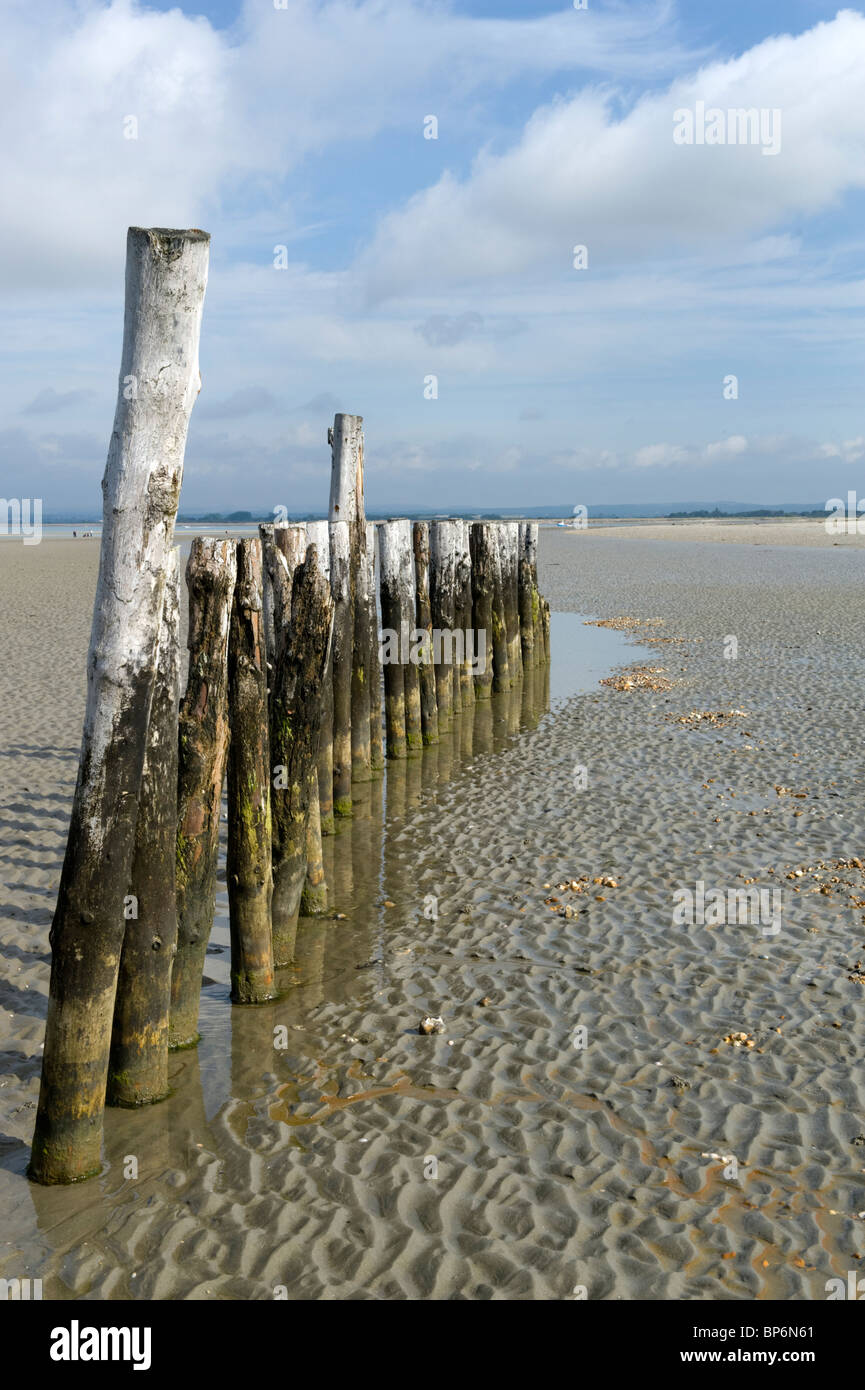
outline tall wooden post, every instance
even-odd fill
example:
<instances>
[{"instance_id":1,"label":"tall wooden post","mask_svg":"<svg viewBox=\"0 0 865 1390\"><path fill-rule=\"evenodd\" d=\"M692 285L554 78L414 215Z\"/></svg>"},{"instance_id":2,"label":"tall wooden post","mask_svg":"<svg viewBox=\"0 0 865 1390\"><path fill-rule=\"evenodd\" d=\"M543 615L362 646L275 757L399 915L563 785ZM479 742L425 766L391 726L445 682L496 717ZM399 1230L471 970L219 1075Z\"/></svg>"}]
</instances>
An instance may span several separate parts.
<instances>
[{"instance_id":1,"label":"tall wooden post","mask_svg":"<svg viewBox=\"0 0 865 1390\"><path fill-rule=\"evenodd\" d=\"M473 675L476 699L489 700L493 681L493 647L494 613L493 605L496 567L495 558L497 543L493 525L488 522L474 522L470 529L472 600L472 625L476 634L476 645L479 651L483 640L483 660L478 660Z\"/></svg>"},{"instance_id":2,"label":"tall wooden post","mask_svg":"<svg viewBox=\"0 0 865 1390\"><path fill-rule=\"evenodd\" d=\"M405 697L405 673L401 626L403 619L402 584L401 523L397 520L389 520L378 527L380 565L380 595L383 633L382 656L384 667L386 749L388 760L404 758L407 752Z\"/></svg>"},{"instance_id":3,"label":"tall wooden post","mask_svg":"<svg viewBox=\"0 0 865 1390\"><path fill-rule=\"evenodd\" d=\"M374 776L380 775L384 767L383 714L382 703L382 676L379 646L379 627L377 607L376 560L376 525L368 522L366 526L366 534L369 602L370 606L369 662L370 708L370 752L371 770Z\"/></svg>"},{"instance_id":4,"label":"tall wooden post","mask_svg":"<svg viewBox=\"0 0 865 1390\"><path fill-rule=\"evenodd\" d=\"M335 831L333 803L333 726L334 716L333 693L333 653L331 644L328 657L328 662L322 684L322 696L321 723L317 764L317 781L319 804L319 834L330 835ZM307 543L316 544L319 566L330 585L330 539L329 524L326 520L309 522L306 526Z\"/></svg>"},{"instance_id":5,"label":"tall wooden post","mask_svg":"<svg viewBox=\"0 0 865 1390\"><path fill-rule=\"evenodd\" d=\"M353 608L351 592L351 572L350 529L348 521L331 521L330 526L330 585L334 608L332 654L333 686L333 808L335 816L348 817L352 815L351 777L351 685L353 642Z\"/></svg>"},{"instance_id":6,"label":"tall wooden post","mask_svg":"<svg viewBox=\"0 0 865 1390\"><path fill-rule=\"evenodd\" d=\"M259 539L241 539L237 545L237 578L231 617L228 654L228 697L230 732L227 785L228 805L227 885L229 904L231 951L231 999L236 1004L256 1004L275 997L274 968L271 935L271 824L267 682L263 621L262 546Z\"/></svg>"},{"instance_id":7,"label":"tall wooden post","mask_svg":"<svg viewBox=\"0 0 865 1390\"><path fill-rule=\"evenodd\" d=\"M180 622L179 550L173 550L168 558L155 683L141 786L128 907L114 1012L106 1103L131 1107L159 1101L168 1095L168 1042L171 972L177 944L176 881L177 768L178 754L177 728L180 672L179 628Z\"/></svg>"},{"instance_id":8,"label":"tall wooden post","mask_svg":"<svg viewBox=\"0 0 865 1390\"><path fill-rule=\"evenodd\" d=\"M294 574L290 633L278 666L273 692L272 744L271 749L274 889L272 907L273 946L275 965L289 964L293 958L300 902L308 868L308 819L314 784L321 716L321 688L327 666L333 620L333 605L329 585L319 564L316 546L310 545L305 560Z\"/></svg>"},{"instance_id":9,"label":"tall wooden post","mask_svg":"<svg viewBox=\"0 0 865 1390\"><path fill-rule=\"evenodd\" d=\"M439 738L434 665L432 659L432 622L429 589L429 567L430 559L429 522L418 521L413 524L413 545L415 568L416 605L415 618L417 630L428 634L429 652L423 652L419 667L420 702L423 744L428 745L438 744Z\"/></svg>"},{"instance_id":10,"label":"tall wooden post","mask_svg":"<svg viewBox=\"0 0 865 1390\"><path fill-rule=\"evenodd\" d=\"M198 1039L198 1019L204 962L214 918L222 793L229 735L227 698L229 625L236 578L236 543L229 540L195 537L185 571L189 598L189 667L186 691L180 706L179 737L177 860L178 946L172 973L170 1044L176 1048L193 1045Z\"/></svg>"},{"instance_id":11,"label":"tall wooden post","mask_svg":"<svg viewBox=\"0 0 865 1390\"><path fill-rule=\"evenodd\" d=\"M350 585L353 627L351 693L351 756L352 776L355 781L369 781L371 774L370 723L370 629L373 618L371 614L366 550L367 540L364 494L364 449L362 417L337 413L331 432L332 463L329 519L348 521L350 530Z\"/></svg>"},{"instance_id":12,"label":"tall wooden post","mask_svg":"<svg viewBox=\"0 0 865 1390\"><path fill-rule=\"evenodd\" d=\"M204 232L130 228L127 241L126 306L119 395L103 485L104 506L99 575L88 662L88 688L81 757L57 905L51 930L52 966L40 1093L29 1175L40 1183L69 1183L99 1171L103 1114L116 988L125 927L124 906L132 869L139 794L154 685L164 591L179 495L188 422L199 387L198 349L210 240Z\"/></svg>"},{"instance_id":13,"label":"tall wooden post","mask_svg":"<svg viewBox=\"0 0 865 1390\"><path fill-rule=\"evenodd\" d=\"M454 671L451 644L455 620L456 540L454 521L445 520L430 522L430 597L432 626L437 639L435 670L436 697L440 732L450 727L454 712Z\"/></svg>"}]
</instances>

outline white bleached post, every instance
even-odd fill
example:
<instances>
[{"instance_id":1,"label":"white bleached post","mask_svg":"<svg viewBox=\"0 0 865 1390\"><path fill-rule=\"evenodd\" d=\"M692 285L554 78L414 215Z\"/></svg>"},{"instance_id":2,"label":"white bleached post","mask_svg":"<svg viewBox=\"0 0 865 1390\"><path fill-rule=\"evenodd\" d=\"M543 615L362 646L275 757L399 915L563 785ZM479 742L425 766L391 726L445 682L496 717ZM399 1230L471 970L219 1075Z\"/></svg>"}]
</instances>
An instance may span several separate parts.
<instances>
[{"instance_id":1,"label":"white bleached post","mask_svg":"<svg viewBox=\"0 0 865 1390\"><path fill-rule=\"evenodd\" d=\"M103 485L104 505L99 574L89 653L87 701L81 755L66 854L51 933L52 967L40 1095L29 1173L39 1183L69 1183L98 1173L111 1029L133 855L139 793L154 684L164 591L172 548L189 418L200 387L198 351L209 256L209 235L200 231L130 228L127 241L126 304L119 395Z\"/></svg>"}]
</instances>

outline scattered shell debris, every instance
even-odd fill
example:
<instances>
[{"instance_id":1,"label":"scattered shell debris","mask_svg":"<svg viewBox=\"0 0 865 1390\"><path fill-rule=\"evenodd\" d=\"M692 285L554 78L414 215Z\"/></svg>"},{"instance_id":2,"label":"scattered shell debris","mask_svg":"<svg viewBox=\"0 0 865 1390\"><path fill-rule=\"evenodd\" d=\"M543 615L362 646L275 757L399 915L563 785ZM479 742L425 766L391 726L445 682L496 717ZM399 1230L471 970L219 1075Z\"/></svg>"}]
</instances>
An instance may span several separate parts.
<instances>
[{"instance_id":1,"label":"scattered shell debris","mask_svg":"<svg viewBox=\"0 0 865 1390\"><path fill-rule=\"evenodd\" d=\"M617 675L601 679L600 684L620 691L643 689L655 691L665 691L673 689L679 682L670 679L664 674L666 667L634 666L623 670Z\"/></svg>"},{"instance_id":2,"label":"scattered shell debris","mask_svg":"<svg viewBox=\"0 0 865 1390\"><path fill-rule=\"evenodd\" d=\"M680 715L671 714L667 716L670 721L682 726L690 728L696 728L705 724L715 727L726 727L733 719L750 717L746 711L738 709L707 711L693 710L686 714ZM749 731L742 731L744 737L751 737Z\"/></svg>"},{"instance_id":3,"label":"scattered shell debris","mask_svg":"<svg viewBox=\"0 0 865 1390\"><path fill-rule=\"evenodd\" d=\"M560 881L554 885L558 893L570 893L574 895L582 895L594 887L599 887L615 889L619 887L619 880L607 875L590 876L585 874L578 878ZM576 908L573 904L563 904L559 898L551 894L544 898L544 904L552 911L563 917L572 918L585 909ZM595 901L606 901L604 894L594 893ZM544 889L550 890L552 884L544 883Z\"/></svg>"},{"instance_id":4,"label":"scattered shell debris","mask_svg":"<svg viewBox=\"0 0 865 1390\"><path fill-rule=\"evenodd\" d=\"M723 1038L722 1042L737 1048L742 1047L752 1048L756 1046L756 1040L753 1035L748 1033L739 1031L730 1033Z\"/></svg>"},{"instance_id":5,"label":"scattered shell debris","mask_svg":"<svg viewBox=\"0 0 865 1390\"><path fill-rule=\"evenodd\" d=\"M664 620L659 617L644 619L631 616L621 616L616 618L597 620L586 620L583 625L590 625L622 631L626 631L644 628L652 628L664 625Z\"/></svg>"},{"instance_id":6,"label":"scattered shell debris","mask_svg":"<svg viewBox=\"0 0 865 1390\"><path fill-rule=\"evenodd\" d=\"M418 1026L418 1033L422 1035L440 1034L444 1032L445 1025L442 1016L425 1016Z\"/></svg>"}]
</instances>

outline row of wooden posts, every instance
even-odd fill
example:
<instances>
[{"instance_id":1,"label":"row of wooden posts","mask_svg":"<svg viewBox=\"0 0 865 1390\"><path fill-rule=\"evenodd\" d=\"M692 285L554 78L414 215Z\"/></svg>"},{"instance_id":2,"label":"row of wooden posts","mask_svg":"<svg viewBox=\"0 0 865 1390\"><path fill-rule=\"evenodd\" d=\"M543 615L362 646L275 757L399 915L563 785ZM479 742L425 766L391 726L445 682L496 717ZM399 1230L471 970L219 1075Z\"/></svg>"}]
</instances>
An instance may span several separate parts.
<instances>
[{"instance_id":1,"label":"row of wooden posts","mask_svg":"<svg viewBox=\"0 0 865 1390\"><path fill-rule=\"evenodd\" d=\"M205 233L130 229L127 259L127 302L121 380L137 382L134 397L121 392L106 472L102 553L89 660L87 714L68 844L51 936L52 970L40 1096L29 1174L38 1183L74 1182L99 1172L104 1105L140 1106L168 1095L168 1051L195 1045L205 956L214 920L223 789L228 788L227 863L233 1003L254 1005L276 997L275 969L292 962L299 918L328 910L321 838L352 812L352 785L381 775L386 760L423 754L467 708L549 660L549 608L537 589L537 523L392 520L373 525L364 516L362 419L338 414L330 431L331 487L328 520L261 526L259 539L194 539L186 569L189 610L187 684L180 696L180 571L173 537L187 424L197 385L198 339L209 243Z\"/></svg>"}]
</instances>

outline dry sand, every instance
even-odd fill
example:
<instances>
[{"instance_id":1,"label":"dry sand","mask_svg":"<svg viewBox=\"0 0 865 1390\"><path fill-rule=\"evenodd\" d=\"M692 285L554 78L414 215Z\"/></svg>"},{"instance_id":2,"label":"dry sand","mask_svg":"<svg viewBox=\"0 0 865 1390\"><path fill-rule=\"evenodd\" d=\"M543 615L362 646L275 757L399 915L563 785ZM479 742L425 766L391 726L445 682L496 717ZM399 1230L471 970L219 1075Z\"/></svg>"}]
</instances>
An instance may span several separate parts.
<instances>
[{"instance_id":1,"label":"dry sand","mask_svg":"<svg viewBox=\"0 0 865 1390\"><path fill-rule=\"evenodd\" d=\"M48 978L48 936L77 761L86 652L98 541L0 545L0 766L0 1050L0 1277L42 1277L46 1298L270 1298L283 1285L289 1298L570 1298L581 1285L590 1299L824 1299L826 1282L865 1260L865 1004L863 910L839 880L863 878L858 869L787 880L794 868L861 854L865 821L860 734L865 657L865 558L856 539L838 548L745 543L739 530L715 524L689 537L626 529L541 532L541 584L554 609L665 621L633 634L658 645L630 653L681 683L664 692L599 686L535 721L530 703L500 702L441 748L391 775L387 835L378 820L379 785L350 833L326 842L338 919L306 927L285 997L260 1009L228 1006L225 900L214 933L200 1049L172 1057L173 1097L144 1112L108 1112L104 1177L72 1189L36 1189L23 1178L34 1115ZM758 925L673 926L677 887L740 888L743 877L786 890L780 932L765 936ZM748 717L688 728L675 716L736 708ZM414 1029L426 1012L445 1016L445 1034L421 1038ZM614 879L576 893L555 886L584 876ZM753 1036L752 1049L722 1041L739 1031ZM587 767L588 788L575 790L576 765ZM738 659L723 656L728 636L738 637Z\"/></svg>"}]
</instances>

